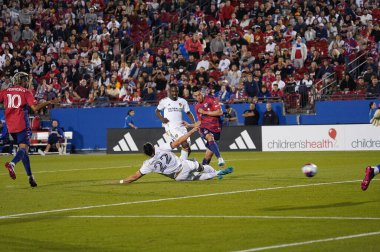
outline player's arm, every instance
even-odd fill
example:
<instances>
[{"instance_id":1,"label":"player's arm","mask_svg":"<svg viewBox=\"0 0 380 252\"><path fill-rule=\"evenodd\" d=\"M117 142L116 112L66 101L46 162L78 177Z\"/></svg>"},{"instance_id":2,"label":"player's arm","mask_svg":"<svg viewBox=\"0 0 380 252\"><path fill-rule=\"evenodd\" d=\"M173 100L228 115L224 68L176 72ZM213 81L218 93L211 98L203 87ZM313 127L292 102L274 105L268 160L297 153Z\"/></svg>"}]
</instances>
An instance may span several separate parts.
<instances>
[{"instance_id":1,"label":"player's arm","mask_svg":"<svg viewBox=\"0 0 380 252\"><path fill-rule=\"evenodd\" d=\"M160 110L158 109L156 109L155 113L158 118L159 118L162 123L164 123L164 124L169 122L169 120L167 118L163 117Z\"/></svg>"},{"instance_id":2,"label":"player's arm","mask_svg":"<svg viewBox=\"0 0 380 252\"><path fill-rule=\"evenodd\" d=\"M204 111L203 109L199 109L198 112L203 115L205 115L217 117L223 115L223 112L221 108L218 109L214 111Z\"/></svg>"},{"instance_id":3,"label":"player's arm","mask_svg":"<svg viewBox=\"0 0 380 252\"><path fill-rule=\"evenodd\" d=\"M140 171L139 169L136 173L122 180L120 180L120 184L129 184L141 178L143 175Z\"/></svg>"},{"instance_id":4,"label":"player's arm","mask_svg":"<svg viewBox=\"0 0 380 252\"><path fill-rule=\"evenodd\" d=\"M42 103L36 104L38 105L32 104L29 105L34 112L35 110L35 112L48 105L52 104L56 104L60 101L58 99L54 99L54 100L47 101Z\"/></svg>"},{"instance_id":5,"label":"player's arm","mask_svg":"<svg viewBox=\"0 0 380 252\"><path fill-rule=\"evenodd\" d=\"M175 141L170 143L171 148L174 149L178 147L184 142L193 134L197 131L198 131L200 122L196 122L198 123L195 123L195 127L188 132L184 135L180 137L176 140Z\"/></svg>"}]
</instances>

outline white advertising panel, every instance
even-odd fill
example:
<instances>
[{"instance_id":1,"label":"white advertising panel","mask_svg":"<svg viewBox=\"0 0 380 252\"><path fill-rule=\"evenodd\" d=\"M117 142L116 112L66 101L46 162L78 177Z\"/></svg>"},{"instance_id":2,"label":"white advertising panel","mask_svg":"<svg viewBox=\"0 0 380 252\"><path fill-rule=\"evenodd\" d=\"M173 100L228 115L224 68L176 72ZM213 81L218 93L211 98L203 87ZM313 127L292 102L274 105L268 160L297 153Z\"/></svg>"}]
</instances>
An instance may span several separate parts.
<instances>
[{"instance_id":1,"label":"white advertising panel","mask_svg":"<svg viewBox=\"0 0 380 252\"><path fill-rule=\"evenodd\" d=\"M262 127L263 146L263 151L328 151L351 150L380 150L380 127L374 127L369 124L361 125L316 125L282 126L268 126Z\"/></svg>"}]
</instances>

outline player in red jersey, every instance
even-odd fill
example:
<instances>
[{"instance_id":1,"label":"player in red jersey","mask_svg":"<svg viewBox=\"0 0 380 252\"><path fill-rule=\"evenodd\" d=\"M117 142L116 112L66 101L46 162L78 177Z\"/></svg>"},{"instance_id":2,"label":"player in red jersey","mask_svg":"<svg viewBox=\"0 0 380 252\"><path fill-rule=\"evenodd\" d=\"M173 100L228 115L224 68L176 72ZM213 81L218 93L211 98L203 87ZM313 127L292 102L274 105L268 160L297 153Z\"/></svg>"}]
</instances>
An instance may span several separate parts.
<instances>
[{"instance_id":1,"label":"player in red jersey","mask_svg":"<svg viewBox=\"0 0 380 252\"><path fill-rule=\"evenodd\" d=\"M214 153L218 160L218 166L224 166L225 162L221 156L217 142L220 138L221 126L220 116L224 114L220 106L219 101L217 98L210 96L203 96L203 95L198 87L194 87L192 90L194 99L198 102L195 107L196 114L198 119L201 123L200 128L200 133L203 139L207 141L206 145L207 149L202 164L209 164Z\"/></svg>"},{"instance_id":2,"label":"player in red jersey","mask_svg":"<svg viewBox=\"0 0 380 252\"><path fill-rule=\"evenodd\" d=\"M12 161L5 163L5 167L8 171L11 178L16 180L16 175L14 169L15 165L21 160L28 176L31 187L36 187L37 184L32 174L28 153L28 149L30 144L29 140L31 133L28 117L28 105L34 112L49 104L53 104L57 101L48 101L37 105L37 103L32 93L28 88L30 82L28 74L24 72L17 72L13 78L13 85L1 91L0 96L0 102L4 102L5 114L5 119L9 132L12 136L15 142L19 147L19 149Z\"/></svg>"}]
</instances>

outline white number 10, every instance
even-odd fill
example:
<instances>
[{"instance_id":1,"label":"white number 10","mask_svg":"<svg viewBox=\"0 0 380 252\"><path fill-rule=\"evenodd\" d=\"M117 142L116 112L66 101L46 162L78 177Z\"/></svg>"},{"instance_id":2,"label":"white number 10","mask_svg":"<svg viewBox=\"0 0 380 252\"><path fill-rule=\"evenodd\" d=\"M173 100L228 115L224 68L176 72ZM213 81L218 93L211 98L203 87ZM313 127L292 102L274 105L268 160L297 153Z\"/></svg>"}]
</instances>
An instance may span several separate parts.
<instances>
[{"instance_id":1,"label":"white number 10","mask_svg":"<svg viewBox=\"0 0 380 252\"><path fill-rule=\"evenodd\" d=\"M8 108L19 108L21 104L21 96L18 94L13 95L11 94L7 94L8 100Z\"/></svg>"}]
</instances>

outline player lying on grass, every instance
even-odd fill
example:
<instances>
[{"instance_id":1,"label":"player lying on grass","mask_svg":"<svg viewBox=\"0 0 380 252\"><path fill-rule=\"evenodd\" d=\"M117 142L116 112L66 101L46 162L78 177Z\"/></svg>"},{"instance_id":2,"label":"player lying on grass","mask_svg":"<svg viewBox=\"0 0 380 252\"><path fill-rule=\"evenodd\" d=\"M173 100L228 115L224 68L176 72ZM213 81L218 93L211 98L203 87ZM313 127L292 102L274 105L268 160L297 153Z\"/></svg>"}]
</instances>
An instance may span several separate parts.
<instances>
[{"instance_id":1,"label":"player lying on grass","mask_svg":"<svg viewBox=\"0 0 380 252\"><path fill-rule=\"evenodd\" d=\"M361 184L361 187L363 191L367 190L368 187L372 179L378 174L379 174L380 166L380 164L376 166L367 166L365 170L365 176ZM375 126L380 126L380 109L377 109L373 117L370 122Z\"/></svg>"},{"instance_id":2,"label":"player lying on grass","mask_svg":"<svg viewBox=\"0 0 380 252\"><path fill-rule=\"evenodd\" d=\"M173 142L162 145L159 147L155 147L149 142L143 145L143 149L145 154L151 158L145 161L140 169L134 174L119 182L122 184L128 184L137 180L147 174L152 172L161 174L177 181L202 180L208 180L217 177L220 179L225 175L233 172L233 168L229 167L223 170L217 171L209 165L203 165L194 160L185 160L178 157L171 151L180 146L182 142L186 141L190 136L198 130L199 124L198 122L193 129Z\"/></svg>"}]
</instances>

